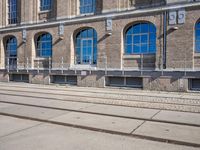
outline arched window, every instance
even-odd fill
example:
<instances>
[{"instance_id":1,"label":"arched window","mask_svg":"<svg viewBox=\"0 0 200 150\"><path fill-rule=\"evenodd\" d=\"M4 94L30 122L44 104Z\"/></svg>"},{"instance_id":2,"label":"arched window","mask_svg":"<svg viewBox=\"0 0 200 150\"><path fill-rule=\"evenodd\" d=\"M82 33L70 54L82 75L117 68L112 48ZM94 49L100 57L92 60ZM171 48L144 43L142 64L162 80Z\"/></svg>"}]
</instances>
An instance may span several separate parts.
<instances>
[{"instance_id":1,"label":"arched window","mask_svg":"<svg viewBox=\"0 0 200 150\"><path fill-rule=\"evenodd\" d=\"M87 28L89 29L84 29L79 32L76 36L75 42L76 54L76 63L79 64L96 64L97 62L97 34L95 30L91 28Z\"/></svg>"},{"instance_id":2,"label":"arched window","mask_svg":"<svg viewBox=\"0 0 200 150\"><path fill-rule=\"evenodd\" d=\"M96 0L80 0L80 14L93 13L95 12Z\"/></svg>"},{"instance_id":3,"label":"arched window","mask_svg":"<svg viewBox=\"0 0 200 150\"><path fill-rule=\"evenodd\" d=\"M8 24L16 24L17 22L17 0L8 0Z\"/></svg>"},{"instance_id":4,"label":"arched window","mask_svg":"<svg viewBox=\"0 0 200 150\"><path fill-rule=\"evenodd\" d=\"M37 57L51 57L52 55L52 37L49 33L46 33L42 34L38 37L36 43L37 41L36 45L37 51Z\"/></svg>"},{"instance_id":5,"label":"arched window","mask_svg":"<svg viewBox=\"0 0 200 150\"><path fill-rule=\"evenodd\" d=\"M52 0L40 0L40 10L43 11L50 10L52 7Z\"/></svg>"},{"instance_id":6,"label":"arched window","mask_svg":"<svg viewBox=\"0 0 200 150\"><path fill-rule=\"evenodd\" d=\"M6 44L6 57L11 58L15 57L16 59L17 55L17 39L15 37L11 37L7 39Z\"/></svg>"},{"instance_id":7,"label":"arched window","mask_svg":"<svg viewBox=\"0 0 200 150\"><path fill-rule=\"evenodd\" d=\"M125 54L152 54L156 53L156 27L151 23L139 23L134 25L133 25L129 27L125 33Z\"/></svg>"},{"instance_id":8,"label":"arched window","mask_svg":"<svg viewBox=\"0 0 200 150\"><path fill-rule=\"evenodd\" d=\"M16 69L17 65L17 40L16 38L12 36L13 37L9 37L6 41L6 49L5 53L6 57L5 62L6 60L6 65L8 65L9 69Z\"/></svg>"},{"instance_id":9,"label":"arched window","mask_svg":"<svg viewBox=\"0 0 200 150\"><path fill-rule=\"evenodd\" d=\"M200 53L200 22L198 22L195 27L195 51L198 53Z\"/></svg>"}]
</instances>

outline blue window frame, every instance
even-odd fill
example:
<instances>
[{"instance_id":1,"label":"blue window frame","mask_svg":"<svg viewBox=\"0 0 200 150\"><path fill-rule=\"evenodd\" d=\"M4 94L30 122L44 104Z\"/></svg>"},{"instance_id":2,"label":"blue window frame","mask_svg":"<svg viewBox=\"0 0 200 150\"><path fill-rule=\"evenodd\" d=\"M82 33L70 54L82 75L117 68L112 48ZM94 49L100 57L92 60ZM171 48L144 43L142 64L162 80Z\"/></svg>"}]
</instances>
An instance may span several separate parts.
<instances>
[{"instance_id":1,"label":"blue window frame","mask_svg":"<svg viewBox=\"0 0 200 150\"><path fill-rule=\"evenodd\" d=\"M14 37L9 37L6 42L6 65L9 65L8 67L10 68L8 69L16 69L17 65L17 39Z\"/></svg>"},{"instance_id":2,"label":"blue window frame","mask_svg":"<svg viewBox=\"0 0 200 150\"><path fill-rule=\"evenodd\" d=\"M37 39L37 45L36 43L37 51L37 57L51 57L52 55L52 36L48 33L47 33L40 35Z\"/></svg>"},{"instance_id":3,"label":"blue window frame","mask_svg":"<svg viewBox=\"0 0 200 150\"><path fill-rule=\"evenodd\" d=\"M17 22L17 0L8 0L8 24L16 24Z\"/></svg>"},{"instance_id":4,"label":"blue window frame","mask_svg":"<svg viewBox=\"0 0 200 150\"><path fill-rule=\"evenodd\" d=\"M97 62L97 33L94 29L90 28L88 29L84 29L79 32L76 36L75 42L76 54L76 64L96 64Z\"/></svg>"},{"instance_id":5,"label":"blue window frame","mask_svg":"<svg viewBox=\"0 0 200 150\"><path fill-rule=\"evenodd\" d=\"M125 54L152 54L156 53L156 27L151 23L140 23L133 25L127 29L127 30L125 33Z\"/></svg>"},{"instance_id":6,"label":"blue window frame","mask_svg":"<svg viewBox=\"0 0 200 150\"><path fill-rule=\"evenodd\" d=\"M52 7L52 0L40 0L40 10L43 11L50 10Z\"/></svg>"},{"instance_id":7,"label":"blue window frame","mask_svg":"<svg viewBox=\"0 0 200 150\"><path fill-rule=\"evenodd\" d=\"M8 38L8 39L6 43L6 56L10 58L11 57L17 57L17 39L15 37L12 37Z\"/></svg>"},{"instance_id":8,"label":"blue window frame","mask_svg":"<svg viewBox=\"0 0 200 150\"><path fill-rule=\"evenodd\" d=\"M93 13L95 12L96 4L96 0L80 0L80 14Z\"/></svg>"},{"instance_id":9,"label":"blue window frame","mask_svg":"<svg viewBox=\"0 0 200 150\"><path fill-rule=\"evenodd\" d=\"M198 22L195 27L195 51L198 53L200 53L200 22Z\"/></svg>"}]
</instances>

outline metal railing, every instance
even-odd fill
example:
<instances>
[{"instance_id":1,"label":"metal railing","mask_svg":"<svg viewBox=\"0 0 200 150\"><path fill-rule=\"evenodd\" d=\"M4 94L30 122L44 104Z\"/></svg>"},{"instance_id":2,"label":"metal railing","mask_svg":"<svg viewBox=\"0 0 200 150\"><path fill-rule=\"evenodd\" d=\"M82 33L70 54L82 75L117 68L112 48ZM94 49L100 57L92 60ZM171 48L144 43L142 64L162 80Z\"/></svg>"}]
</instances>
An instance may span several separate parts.
<instances>
[{"instance_id":1,"label":"metal railing","mask_svg":"<svg viewBox=\"0 0 200 150\"><path fill-rule=\"evenodd\" d=\"M185 73L185 77L187 74L187 72L194 71L200 71L200 64L196 63L193 59L192 61L186 59L181 61L173 60L170 62L168 62L167 68L163 70L162 63L162 59L159 63L158 57L157 59L156 56L152 56L141 54L136 57L135 56L123 57L121 60L121 65L119 61L114 61L114 58L108 58L104 53L98 55L98 62L97 64L91 56L85 57L80 62L80 58L75 57L74 62L75 63L71 63L63 57L54 61L50 57L48 58L29 58L31 57L24 58L10 57L5 59L5 68L8 72L13 71L15 71L24 70L28 72L32 70L37 70L38 74L41 70L46 70L50 72L56 70L60 70L62 73L67 70L75 70L75 72L79 70L98 71L98 70L105 71L105 75L106 74L110 71L121 71L123 76L123 73L124 75L126 71L135 71L140 72L141 76L146 71L152 72L153 71L158 71L162 73L162 75L163 75L165 71L180 71ZM200 61L200 57L199 59L198 63Z\"/></svg>"}]
</instances>

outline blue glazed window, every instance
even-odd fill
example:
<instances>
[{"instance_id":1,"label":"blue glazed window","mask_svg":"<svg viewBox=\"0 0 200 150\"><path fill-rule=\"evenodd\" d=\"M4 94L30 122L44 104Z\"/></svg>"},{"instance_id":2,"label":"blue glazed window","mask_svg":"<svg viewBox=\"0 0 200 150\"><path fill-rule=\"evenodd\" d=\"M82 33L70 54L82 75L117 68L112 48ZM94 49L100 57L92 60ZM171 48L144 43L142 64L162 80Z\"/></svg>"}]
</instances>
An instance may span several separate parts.
<instances>
[{"instance_id":1,"label":"blue glazed window","mask_svg":"<svg viewBox=\"0 0 200 150\"><path fill-rule=\"evenodd\" d=\"M52 7L52 0L40 0L40 10L43 11L50 10Z\"/></svg>"},{"instance_id":2,"label":"blue glazed window","mask_svg":"<svg viewBox=\"0 0 200 150\"><path fill-rule=\"evenodd\" d=\"M196 25L195 30L195 51L198 53L200 53L200 23L199 21Z\"/></svg>"},{"instance_id":3,"label":"blue glazed window","mask_svg":"<svg viewBox=\"0 0 200 150\"><path fill-rule=\"evenodd\" d=\"M96 64L97 62L97 33L94 29L90 28L89 29L85 29L80 31L76 36L75 42L76 54L76 64Z\"/></svg>"},{"instance_id":4,"label":"blue glazed window","mask_svg":"<svg viewBox=\"0 0 200 150\"><path fill-rule=\"evenodd\" d=\"M8 69L16 69L17 67L17 40L16 38L12 36L13 37L9 37L6 42L6 66L10 68Z\"/></svg>"},{"instance_id":5,"label":"blue glazed window","mask_svg":"<svg viewBox=\"0 0 200 150\"><path fill-rule=\"evenodd\" d=\"M16 24L17 22L17 0L8 0L8 23L11 24Z\"/></svg>"},{"instance_id":6,"label":"blue glazed window","mask_svg":"<svg viewBox=\"0 0 200 150\"><path fill-rule=\"evenodd\" d=\"M94 13L95 11L96 0L80 0L80 14Z\"/></svg>"},{"instance_id":7,"label":"blue glazed window","mask_svg":"<svg viewBox=\"0 0 200 150\"><path fill-rule=\"evenodd\" d=\"M125 34L125 54L152 54L156 53L156 28L153 24L149 23L140 23L135 25L134 25L128 28L128 29Z\"/></svg>"},{"instance_id":8,"label":"blue glazed window","mask_svg":"<svg viewBox=\"0 0 200 150\"><path fill-rule=\"evenodd\" d=\"M52 55L52 36L49 34L48 33L40 35L37 39L37 47L36 45L37 49L37 57L51 57Z\"/></svg>"},{"instance_id":9,"label":"blue glazed window","mask_svg":"<svg viewBox=\"0 0 200 150\"><path fill-rule=\"evenodd\" d=\"M6 45L6 56L10 58L11 57L17 57L17 39L15 37L11 37L7 40Z\"/></svg>"}]
</instances>

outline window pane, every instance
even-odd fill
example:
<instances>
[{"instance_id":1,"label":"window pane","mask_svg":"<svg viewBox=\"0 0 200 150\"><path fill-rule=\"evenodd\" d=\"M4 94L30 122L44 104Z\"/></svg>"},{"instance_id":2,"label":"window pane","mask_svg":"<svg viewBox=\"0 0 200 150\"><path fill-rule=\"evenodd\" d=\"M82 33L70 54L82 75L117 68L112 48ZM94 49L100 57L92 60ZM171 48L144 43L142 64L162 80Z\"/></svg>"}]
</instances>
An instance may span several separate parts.
<instances>
[{"instance_id":1,"label":"window pane","mask_svg":"<svg viewBox=\"0 0 200 150\"><path fill-rule=\"evenodd\" d=\"M148 35L141 35L141 43L148 43Z\"/></svg>"},{"instance_id":2,"label":"window pane","mask_svg":"<svg viewBox=\"0 0 200 150\"><path fill-rule=\"evenodd\" d=\"M131 54L132 52L132 45L126 45L126 54Z\"/></svg>"},{"instance_id":3,"label":"window pane","mask_svg":"<svg viewBox=\"0 0 200 150\"><path fill-rule=\"evenodd\" d=\"M129 28L126 33L126 35L132 35L133 31L133 28Z\"/></svg>"},{"instance_id":4,"label":"window pane","mask_svg":"<svg viewBox=\"0 0 200 150\"><path fill-rule=\"evenodd\" d=\"M196 30L196 38L198 38L199 40L200 36L200 29L198 30Z\"/></svg>"},{"instance_id":5,"label":"window pane","mask_svg":"<svg viewBox=\"0 0 200 150\"><path fill-rule=\"evenodd\" d=\"M141 24L141 33L148 33L149 31L149 24L143 23L145 24Z\"/></svg>"},{"instance_id":6,"label":"window pane","mask_svg":"<svg viewBox=\"0 0 200 150\"><path fill-rule=\"evenodd\" d=\"M200 23L197 23L196 25L196 29L200 29Z\"/></svg>"},{"instance_id":7,"label":"window pane","mask_svg":"<svg viewBox=\"0 0 200 150\"><path fill-rule=\"evenodd\" d=\"M132 27L133 31L133 34L137 34L141 33L141 27L139 23L138 25L136 25Z\"/></svg>"},{"instance_id":8,"label":"window pane","mask_svg":"<svg viewBox=\"0 0 200 150\"><path fill-rule=\"evenodd\" d=\"M149 32L154 33L156 32L156 29L154 25L153 24L149 24Z\"/></svg>"},{"instance_id":9,"label":"window pane","mask_svg":"<svg viewBox=\"0 0 200 150\"><path fill-rule=\"evenodd\" d=\"M141 52L140 49L140 45L134 45L133 49L133 53L137 54Z\"/></svg>"},{"instance_id":10,"label":"window pane","mask_svg":"<svg viewBox=\"0 0 200 150\"><path fill-rule=\"evenodd\" d=\"M196 44L196 52L200 52L200 42L199 40Z\"/></svg>"},{"instance_id":11,"label":"window pane","mask_svg":"<svg viewBox=\"0 0 200 150\"><path fill-rule=\"evenodd\" d=\"M140 43L140 37L141 39L140 35L138 35L134 36L134 38L133 43L136 44Z\"/></svg>"},{"instance_id":12,"label":"window pane","mask_svg":"<svg viewBox=\"0 0 200 150\"><path fill-rule=\"evenodd\" d=\"M150 44L149 47L149 52L151 53L155 53L156 51L156 45L154 44Z\"/></svg>"},{"instance_id":13,"label":"window pane","mask_svg":"<svg viewBox=\"0 0 200 150\"><path fill-rule=\"evenodd\" d=\"M132 44L132 35L127 35L126 42L128 44Z\"/></svg>"},{"instance_id":14,"label":"window pane","mask_svg":"<svg viewBox=\"0 0 200 150\"><path fill-rule=\"evenodd\" d=\"M148 52L148 48L147 44L142 44L141 47L141 53L147 53Z\"/></svg>"}]
</instances>

